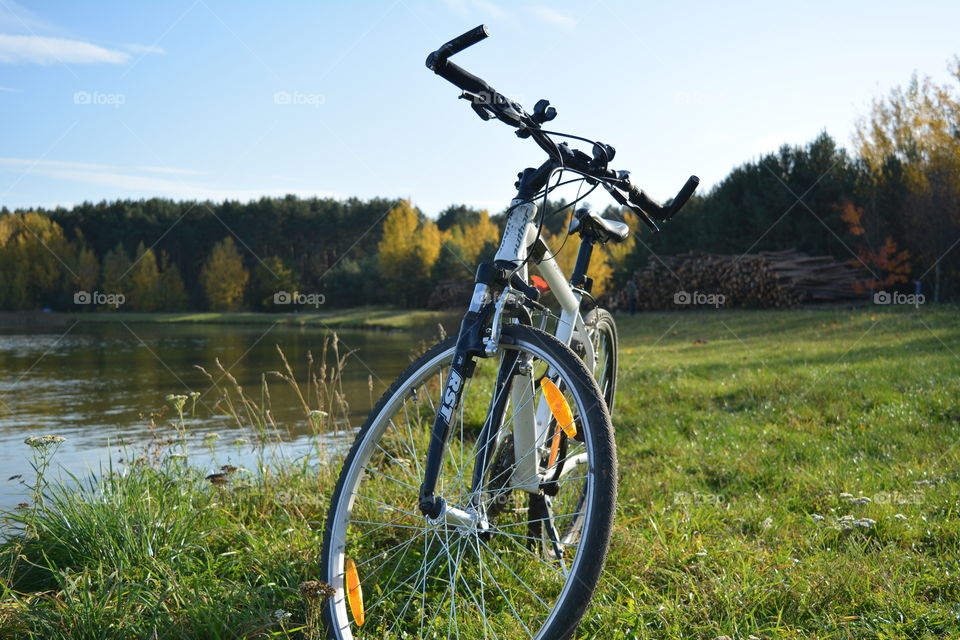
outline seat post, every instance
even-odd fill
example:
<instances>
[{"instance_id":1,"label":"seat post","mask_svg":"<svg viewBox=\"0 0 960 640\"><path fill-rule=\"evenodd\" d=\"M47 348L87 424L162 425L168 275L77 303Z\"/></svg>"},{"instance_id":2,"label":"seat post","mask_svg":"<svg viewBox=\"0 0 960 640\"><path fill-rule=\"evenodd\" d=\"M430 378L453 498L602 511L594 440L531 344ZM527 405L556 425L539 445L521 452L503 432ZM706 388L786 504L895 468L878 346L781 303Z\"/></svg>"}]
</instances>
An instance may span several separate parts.
<instances>
[{"instance_id":1,"label":"seat post","mask_svg":"<svg viewBox=\"0 0 960 640\"><path fill-rule=\"evenodd\" d=\"M589 292L592 287L592 279L586 276L592 256L595 240L593 234L585 230L581 235L581 242L574 269L571 276L571 286L583 289Z\"/></svg>"}]
</instances>

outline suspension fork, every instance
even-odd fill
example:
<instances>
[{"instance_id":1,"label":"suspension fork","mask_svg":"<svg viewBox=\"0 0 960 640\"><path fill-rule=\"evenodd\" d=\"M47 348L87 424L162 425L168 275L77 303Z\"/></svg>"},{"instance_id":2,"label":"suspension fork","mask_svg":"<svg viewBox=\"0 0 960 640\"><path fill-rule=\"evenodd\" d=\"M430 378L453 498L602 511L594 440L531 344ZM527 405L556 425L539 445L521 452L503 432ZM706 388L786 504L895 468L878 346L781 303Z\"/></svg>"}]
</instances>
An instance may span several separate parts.
<instances>
[{"instance_id":1,"label":"suspension fork","mask_svg":"<svg viewBox=\"0 0 960 640\"><path fill-rule=\"evenodd\" d=\"M492 286L502 284L496 267L491 263L483 263L478 268L474 290L469 309L463 317L457 339L453 358L432 427L424 469L423 481L419 490L419 510L429 518L438 518L444 509L444 498L435 495L436 488L452 423L459 408L465 383L474 373L477 357L487 357L484 333L494 309Z\"/></svg>"},{"instance_id":2,"label":"suspension fork","mask_svg":"<svg viewBox=\"0 0 960 640\"><path fill-rule=\"evenodd\" d=\"M482 309L475 311L468 311L463 318L456 345L453 359L432 427L424 470L424 478L419 491L419 510L430 518L437 518L443 510L444 504L443 498L434 495L452 422L460 404L465 381L473 375L475 369L478 343L481 351L484 346L479 342L485 315ZM479 283L475 286L475 297L481 288L487 286Z\"/></svg>"}]
</instances>

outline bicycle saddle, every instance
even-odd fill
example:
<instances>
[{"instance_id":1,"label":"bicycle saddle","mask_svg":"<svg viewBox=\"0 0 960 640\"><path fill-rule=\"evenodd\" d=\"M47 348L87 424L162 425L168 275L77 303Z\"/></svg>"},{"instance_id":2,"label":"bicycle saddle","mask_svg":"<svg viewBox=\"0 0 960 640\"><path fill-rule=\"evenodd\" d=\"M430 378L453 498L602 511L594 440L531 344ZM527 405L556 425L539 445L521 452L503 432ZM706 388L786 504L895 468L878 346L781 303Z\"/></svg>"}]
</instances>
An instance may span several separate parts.
<instances>
[{"instance_id":1,"label":"bicycle saddle","mask_svg":"<svg viewBox=\"0 0 960 640\"><path fill-rule=\"evenodd\" d=\"M582 207L576 210L570 224L569 233L590 233L594 235L595 239L601 243L610 242L618 243L626 240L630 233L630 228L626 223L605 218L599 213L591 210L587 207Z\"/></svg>"}]
</instances>

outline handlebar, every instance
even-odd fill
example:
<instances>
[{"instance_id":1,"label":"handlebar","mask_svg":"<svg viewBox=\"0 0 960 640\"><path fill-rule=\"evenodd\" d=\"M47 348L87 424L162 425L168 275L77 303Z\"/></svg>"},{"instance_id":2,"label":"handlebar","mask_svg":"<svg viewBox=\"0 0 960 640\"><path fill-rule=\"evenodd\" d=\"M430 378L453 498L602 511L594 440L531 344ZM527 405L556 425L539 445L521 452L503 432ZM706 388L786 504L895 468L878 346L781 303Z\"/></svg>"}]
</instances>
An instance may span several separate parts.
<instances>
[{"instance_id":1,"label":"handlebar","mask_svg":"<svg viewBox=\"0 0 960 640\"><path fill-rule=\"evenodd\" d=\"M433 70L435 66L443 64L448 58L477 43L489 36L489 32L485 25L479 25L473 29L451 40L429 55L426 63L427 67Z\"/></svg>"},{"instance_id":2,"label":"handlebar","mask_svg":"<svg viewBox=\"0 0 960 640\"><path fill-rule=\"evenodd\" d=\"M455 64L449 61L448 58L488 37L489 33L485 25L479 25L473 29L449 41L435 51L429 54L426 60L427 67L462 90L474 93L486 92L493 93L493 89L486 82Z\"/></svg>"},{"instance_id":3,"label":"handlebar","mask_svg":"<svg viewBox=\"0 0 960 640\"><path fill-rule=\"evenodd\" d=\"M554 117L557 111L541 100L537 107L544 114L529 115L516 103L499 94L487 83L449 60L450 57L488 37L489 33L485 25L480 25L449 41L427 56L426 67L464 91L462 97L472 98L474 111L485 120L495 117L516 128L518 137L532 137L560 167L571 168L593 180L601 183L616 201L632 210L655 232L660 230L654 221L666 222L678 213L699 185L699 178L691 175L675 197L665 205L660 204L630 182L628 172L617 172L607 168L607 160L612 159L612 147L594 143L610 151L602 154L606 159L592 158L581 152L569 149L565 143L557 146L541 128L541 123ZM551 173L537 170L540 179ZM553 112L544 117L548 108Z\"/></svg>"},{"instance_id":4,"label":"handlebar","mask_svg":"<svg viewBox=\"0 0 960 640\"><path fill-rule=\"evenodd\" d=\"M661 221L667 221L679 212L696 189L700 181L697 176L692 175L674 198L666 205L662 205L650 197L641 189L632 184L628 187L629 201L640 208L648 215Z\"/></svg>"}]
</instances>

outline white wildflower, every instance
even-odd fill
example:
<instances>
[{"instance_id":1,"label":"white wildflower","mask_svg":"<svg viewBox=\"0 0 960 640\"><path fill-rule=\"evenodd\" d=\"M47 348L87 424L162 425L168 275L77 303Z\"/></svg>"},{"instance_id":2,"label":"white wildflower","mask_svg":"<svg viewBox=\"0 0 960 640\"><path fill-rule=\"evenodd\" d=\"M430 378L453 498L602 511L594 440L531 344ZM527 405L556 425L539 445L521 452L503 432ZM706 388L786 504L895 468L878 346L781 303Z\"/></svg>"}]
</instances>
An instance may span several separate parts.
<instances>
[{"instance_id":1,"label":"white wildflower","mask_svg":"<svg viewBox=\"0 0 960 640\"><path fill-rule=\"evenodd\" d=\"M318 427L322 425L324 421L329 415L327 412L320 410L315 410L308 411L307 417L314 427Z\"/></svg>"},{"instance_id":2,"label":"white wildflower","mask_svg":"<svg viewBox=\"0 0 960 640\"><path fill-rule=\"evenodd\" d=\"M178 412L182 410L188 398L186 395L171 394L166 397L166 399Z\"/></svg>"},{"instance_id":3,"label":"white wildflower","mask_svg":"<svg viewBox=\"0 0 960 640\"><path fill-rule=\"evenodd\" d=\"M38 436L31 436L25 439L24 443L31 447L38 448L44 448L48 446L62 443L66 440L63 436L49 434L48 435Z\"/></svg>"}]
</instances>

